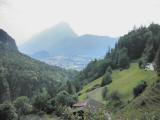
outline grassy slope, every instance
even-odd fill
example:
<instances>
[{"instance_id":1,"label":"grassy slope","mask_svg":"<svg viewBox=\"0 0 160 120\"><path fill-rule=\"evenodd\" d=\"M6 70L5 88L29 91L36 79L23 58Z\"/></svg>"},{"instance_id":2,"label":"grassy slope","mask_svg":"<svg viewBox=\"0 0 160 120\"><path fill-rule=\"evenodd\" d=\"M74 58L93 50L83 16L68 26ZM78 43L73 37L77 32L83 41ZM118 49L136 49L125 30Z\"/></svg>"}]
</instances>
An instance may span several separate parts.
<instances>
[{"instance_id":1,"label":"grassy slope","mask_svg":"<svg viewBox=\"0 0 160 120\"><path fill-rule=\"evenodd\" d=\"M117 113L112 115L115 120L120 117L123 119L121 120L127 119L125 118L131 119L135 118L139 120L143 120L141 119L148 120L159 120L160 118L160 81L159 83L155 83L150 86L138 97L137 97L134 99L125 107Z\"/></svg>"},{"instance_id":2,"label":"grassy slope","mask_svg":"<svg viewBox=\"0 0 160 120\"><path fill-rule=\"evenodd\" d=\"M121 95L122 96L122 100L125 102L132 99L133 98L133 94L132 92L134 87L142 81L146 80L145 81L149 84L152 84L156 79L157 77L155 72L142 70L143 69L139 69L137 64L133 63L134 64L131 64L130 68L126 70L121 71L115 70L117 71L113 71L112 78L113 82L109 85L108 84L108 88L109 92L112 92L117 90ZM79 97L79 101L84 100L88 97L99 101L104 103L104 102L101 95L103 87L101 87L89 92L85 92L89 89L90 89L97 84L101 84L102 78L101 76L99 79L95 80L87 85L80 91L81 95Z\"/></svg>"}]
</instances>

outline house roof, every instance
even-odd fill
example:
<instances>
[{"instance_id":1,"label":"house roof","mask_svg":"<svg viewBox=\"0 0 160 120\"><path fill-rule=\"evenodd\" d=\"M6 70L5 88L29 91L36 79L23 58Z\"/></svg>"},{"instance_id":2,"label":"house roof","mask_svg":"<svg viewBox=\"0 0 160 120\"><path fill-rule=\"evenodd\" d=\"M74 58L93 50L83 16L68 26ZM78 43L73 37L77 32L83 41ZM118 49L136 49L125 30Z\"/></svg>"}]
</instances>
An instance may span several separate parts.
<instances>
[{"instance_id":1,"label":"house roof","mask_svg":"<svg viewBox=\"0 0 160 120\"><path fill-rule=\"evenodd\" d=\"M80 102L77 103L73 105L73 111L76 111L89 109L94 112L95 112L99 109L102 109L104 106L105 105L95 100L91 99L87 99L87 100Z\"/></svg>"},{"instance_id":2,"label":"house roof","mask_svg":"<svg viewBox=\"0 0 160 120\"><path fill-rule=\"evenodd\" d=\"M82 101L84 102L79 102L73 105L73 107L85 107L87 105L87 101Z\"/></svg>"}]
</instances>

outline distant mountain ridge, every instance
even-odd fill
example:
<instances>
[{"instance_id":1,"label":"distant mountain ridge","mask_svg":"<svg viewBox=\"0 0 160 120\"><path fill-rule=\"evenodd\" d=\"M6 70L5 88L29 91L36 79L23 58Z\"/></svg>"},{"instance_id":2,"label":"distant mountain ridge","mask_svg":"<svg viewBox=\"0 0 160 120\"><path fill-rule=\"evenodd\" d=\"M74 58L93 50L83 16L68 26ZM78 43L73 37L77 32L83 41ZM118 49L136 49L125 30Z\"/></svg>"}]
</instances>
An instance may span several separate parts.
<instances>
[{"instance_id":1,"label":"distant mountain ridge","mask_svg":"<svg viewBox=\"0 0 160 120\"><path fill-rule=\"evenodd\" d=\"M47 29L34 36L28 41L21 46L20 45L20 50L25 53L32 55L33 54L40 51L46 51L50 53L50 55L53 51L53 50L57 49L57 46L61 46L60 45L67 42L66 40L70 40L76 38L77 36L69 26L68 24L62 23L60 24L59 24L52 28Z\"/></svg>"},{"instance_id":2,"label":"distant mountain ridge","mask_svg":"<svg viewBox=\"0 0 160 120\"><path fill-rule=\"evenodd\" d=\"M45 59L50 59L57 56L62 56L70 58L74 56L87 56L87 57L92 59L101 57L105 56L106 53L109 47L112 49L117 41L117 38L114 38L106 36L100 36L88 34L80 36L77 35L68 24L64 23L61 23L52 28L43 31L32 38L27 42L23 44L23 45L19 47L22 52L27 54L34 58L47 62L45 61L49 61ZM76 65L79 64L81 64L81 61L80 63L76 63ZM57 65L62 67L64 65ZM45 52L46 54L45 56L44 54ZM65 63L65 61L61 63ZM47 55L48 57L48 58L46 57ZM55 62L50 62L53 63Z\"/></svg>"},{"instance_id":3,"label":"distant mountain ridge","mask_svg":"<svg viewBox=\"0 0 160 120\"><path fill-rule=\"evenodd\" d=\"M107 49L107 47L114 47L115 43L117 40L118 39L106 36L100 36L87 34L85 35L79 36L73 31L69 25L65 23L61 23L52 28L43 31L32 38L27 42L20 46L20 50L25 53L32 55L40 51L47 51L51 56L60 55L71 55L84 54L86 55L98 52L99 55L104 55Z\"/></svg>"}]
</instances>

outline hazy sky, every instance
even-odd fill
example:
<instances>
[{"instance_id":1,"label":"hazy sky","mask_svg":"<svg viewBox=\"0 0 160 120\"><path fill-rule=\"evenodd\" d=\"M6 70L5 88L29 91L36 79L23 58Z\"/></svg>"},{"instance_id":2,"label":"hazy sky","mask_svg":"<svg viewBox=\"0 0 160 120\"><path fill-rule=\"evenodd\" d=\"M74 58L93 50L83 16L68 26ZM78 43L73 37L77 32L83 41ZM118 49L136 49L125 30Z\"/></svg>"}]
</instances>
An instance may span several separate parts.
<instances>
[{"instance_id":1,"label":"hazy sky","mask_svg":"<svg viewBox=\"0 0 160 120\"><path fill-rule=\"evenodd\" d=\"M0 28L4 29L11 35L15 38L17 43L20 44L27 40L35 34L47 28L51 27L60 22L68 22L75 32L80 35L90 33L88 34L107 35L115 37L120 36L126 33L133 28L134 25L138 26L143 25L147 25L152 22L159 23L160 25L160 0L0 0Z\"/></svg>"}]
</instances>

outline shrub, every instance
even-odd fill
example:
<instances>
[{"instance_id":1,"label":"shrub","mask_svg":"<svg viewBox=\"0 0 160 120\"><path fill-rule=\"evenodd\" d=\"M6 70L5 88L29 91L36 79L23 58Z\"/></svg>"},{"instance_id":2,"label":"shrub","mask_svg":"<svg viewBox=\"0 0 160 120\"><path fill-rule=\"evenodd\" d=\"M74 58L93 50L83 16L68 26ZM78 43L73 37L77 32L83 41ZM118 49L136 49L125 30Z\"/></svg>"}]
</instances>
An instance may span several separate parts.
<instances>
[{"instance_id":1,"label":"shrub","mask_svg":"<svg viewBox=\"0 0 160 120\"><path fill-rule=\"evenodd\" d=\"M45 108L45 112L49 113L49 114L53 112L56 108L55 105L55 98L51 98L53 99L49 99L46 104Z\"/></svg>"},{"instance_id":2,"label":"shrub","mask_svg":"<svg viewBox=\"0 0 160 120\"><path fill-rule=\"evenodd\" d=\"M37 95L33 97L33 103L32 103L34 107L35 108L40 111L42 111L47 112L49 107L50 107L50 103L49 105L48 101L50 98L50 96L49 96L47 91L44 90L42 93L38 93Z\"/></svg>"},{"instance_id":3,"label":"shrub","mask_svg":"<svg viewBox=\"0 0 160 120\"><path fill-rule=\"evenodd\" d=\"M147 83L145 82L142 83L136 86L133 90L134 97L136 97L140 95L145 89L147 87Z\"/></svg>"},{"instance_id":4,"label":"shrub","mask_svg":"<svg viewBox=\"0 0 160 120\"><path fill-rule=\"evenodd\" d=\"M56 114L58 116L64 117L66 115L64 115L67 108L68 107L64 106L58 104L56 107L55 115ZM66 120L66 119L65 118L65 120Z\"/></svg>"},{"instance_id":5,"label":"shrub","mask_svg":"<svg viewBox=\"0 0 160 120\"><path fill-rule=\"evenodd\" d=\"M121 100L121 96L119 92L117 91L115 91L111 93L109 97L110 104L111 103L112 103L114 107L119 107L117 106L121 105L122 101Z\"/></svg>"},{"instance_id":6,"label":"shrub","mask_svg":"<svg viewBox=\"0 0 160 120\"><path fill-rule=\"evenodd\" d=\"M3 120L18 120L18 114L17 116L16 111L13 105L12 104L7 102L8 103L4 103L0 105L0 119Z\"/></svg>"},{"instance_id":7,"label":"shrub","mask_svg":"<svg viewBox=\"0 0 160 120\"><path fill-rule=\"evenodd\" d=\"M139 60L138 64L140 69L141 67L142 69L143 61L142 60Z\"/></svg>"},{"instance_id":8,"label":"shrub","mask_svg":"<svg viewBox=\"0 0 160 120\"><path fill-rule=\"evenodd\" d=\"M140 69L144 69L147 63L146 61L146 57L145 59L144 57L140 59L138 63Z\"/></svg>"},{"instance_id":9,"label":"shrub","mask_svg":"<svg viewBox=\"0 0 160 120\"><path fill-rule=\"evenodd\" d=\"M112 74L112 69L110 65L107 69L107 73L108 72Z\"/></svg>"},{"instance_id":10,"label":"shrub","mask_svg":"<svg viewBox=\"0 0 160 120\"><path fill-rule=\"evenodd\" d=\"M106 100L108 92L108 88L107 87L104 87L103 91L102 89L102 96L104 100Z\"/></svg>"},{"instance_id":11,"label":"shrub","mask_svg":"<svg viewBox=\"0 0 160 120\"><path fill-rule=\"evenodd\" d=\"M108 72L107 71L103 77L102 81L101 86L104 86L112 82L111 74Z\"/></svg>"},{"instance_id":12,"label":"shrub","mask_svg":"<svg viewBox=\"0 0 160 120\"><path fill-rule=\"evenodd\" d=\"M73 81L67 81L66 85L67 89L67 92L70 94L74 94L75 92L75 88L72 82Z\"/></svg>"},{"instance_id":13,"label":"shrub","mask_svg":"<svg viewBox=\"0 0 160 120\"><path fill-rule=\"evenodd\" d=\"M121 101L120 98L120 93L117 91L115 91L110 94L110 99L114 101Z\"/></svg>"},{"instance_id":14,"label":"shrub","mask_svg":"<svg viewBox=\"0 0 160 120\"><path fill-rule=\"evenodd\" d=\"M69 98L68 100L69 94L69 93L65 91L62 91L58 93L55 99L57 105L58 104L59 104L63 106L68 105L69 105L69 100L68 102Z\"/></svg>"},{"instance_id":15,"label":"shrub","mask_svg":"<svg viewBox=\"0 0 160 120\"><path fill-rule=\"evenodd\" d=\"M129 68L130 61L129 60L128 53L128 49L127 48L123 48L121 49L119 55L120 53L118 60L118 66L123 69Z\"/></svg>"},{"instance_id":16,"label":"shrub","mask_svg":"<svg viewBox=\"0 0 160 120\"><path fill-rule=\"evenodd\" d=\"M21 115L25 115L31 113L32 111L32 106L29 101L28 97L24 96L20 96L22 97L19 97L13 102L14 106L19 114Z\"/></svg>"},{"instance_id":17,"label":"shrub","mask_svg":"<svg viewBox=\"0 0 160 120\"><path fill-rule=\"evenodd\" d=\"M58 104L64 106L72 106L72 104L73 104L78 100L78 96L76 95L71 95L67 92L66 91L62 91L58 93L55 99L56 104Z\"/></svg>"},{"instance_id":18,"label":"shrub","mask_svg":"<svg viewBox=\"0 0 160 120\"><path fill-rule=\"evenodd\" d=\"M74 95L70 95L69 98L68 102L69 100L69 106L71 106L77 102L78 100L78 95L76 94Z\"/></svg>"}]
</instances>

